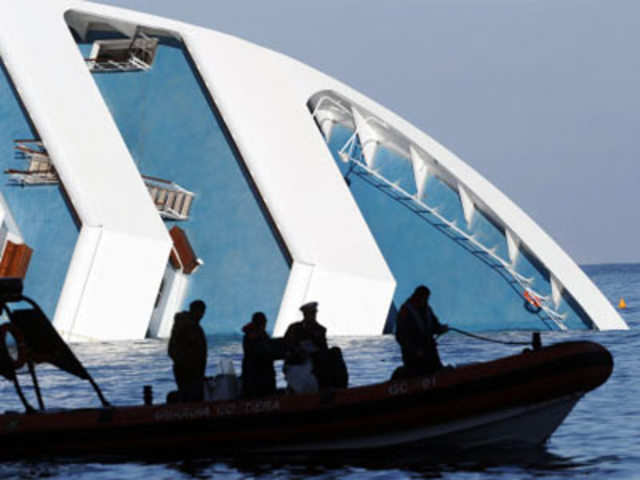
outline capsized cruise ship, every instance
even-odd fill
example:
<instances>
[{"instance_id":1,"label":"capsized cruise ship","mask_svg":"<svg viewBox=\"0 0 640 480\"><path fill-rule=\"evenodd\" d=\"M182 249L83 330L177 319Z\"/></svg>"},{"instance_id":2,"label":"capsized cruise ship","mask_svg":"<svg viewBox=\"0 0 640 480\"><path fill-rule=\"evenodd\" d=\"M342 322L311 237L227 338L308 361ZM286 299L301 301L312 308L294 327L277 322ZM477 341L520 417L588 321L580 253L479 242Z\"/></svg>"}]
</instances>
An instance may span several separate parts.
<instances>
[{"instance_id":1,"label":"capsized cruise ship","mask_svg":"<svg viewBox=\"0 0 640 480\"><path fill-rule=\"evenodd\" d=\"M392 330L397 309L418 283L430 286L432 307L444 322L469 330L516 329L626 329L626 323L584 273L552 239L497 188L434 139L354 89L291 58L222 33L142 13L76 0L0 0L0 150L4 179L0 184L0 276L25 278L25 293L38 299L60 333L69 341L114 340L169 336L174 313L198 297L209 305L203 323L208 333L237 332L256 310L267 313L270 332L278 336L299 317L298 306L310 300L319 302L319 319L331 335L375 335Z\"/></svg>"}]
</instances>

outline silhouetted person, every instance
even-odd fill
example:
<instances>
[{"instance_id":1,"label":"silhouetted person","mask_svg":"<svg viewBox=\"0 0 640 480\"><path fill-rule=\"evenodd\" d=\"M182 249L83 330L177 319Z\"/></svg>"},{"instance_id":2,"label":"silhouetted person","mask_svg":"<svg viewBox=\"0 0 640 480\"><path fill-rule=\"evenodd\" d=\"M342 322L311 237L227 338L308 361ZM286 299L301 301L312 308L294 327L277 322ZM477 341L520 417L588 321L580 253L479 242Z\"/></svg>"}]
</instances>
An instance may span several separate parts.
<instances>
[{"instance_id":1,"label":"silhouetted person","mask_svg":"<svg viewBox=\"0 0 640 480\"><path fill-rule=\"evenodd\" d=\"M203 384L207 359L207 344L205 335L200 323L206 308L205 303L201 300L196 300L191 303L188 311L179 312L175 315L167 352L173 361L173 370L181 401L201 401L203 397Z\"/></svg>"},{"instance_id":2,"label":"silhouetted person","mask_svg":"<svg viewBox=\"0 0 640 480\"><path fill-rule=\"evenodd\" d=\"M275 393L276 389L276 380L275 371L273 365L273 355L271 345L271 340L265 329L266 328L267 318L263 312L257 312L253 314L251 322L247 323L242 329L244 333L243 346L242 376L243 394L248 397L266 396Z\"/></svg>"},{"instance_id":3,"label":"silhouetted person","mask_svg":"<svg viewBox=\"0 0 640 480\"><path fill-rule=\"evenodd\" d=\"M287 329L284 338L286 343L293 349L301 349L309 354L319 350L327 349L326 332L326 328L321 325L317 322L317 302L310 302L299 307L303 314L303 319L290 325Z\"/></svg>"},{"instance_id":4,"label":"silhouetted person","mask_svg":"<svg viewBox=\"0 0 640 480\"><path fill-rule=\"evenodd\" d=\"M310 302L299 307L303 314L303 320L294 323L289 326L284 337L284 341L290 351L285 360L284 371L289 386L295 393L310 392L317 392L319 388L318 381L314 373L313 357L319 352L327 351L326 329L316 321L317 311L317 302Z\"/></svg>"},{"instance_id":5,"label":"silhouetted person","mask_svg":"<svg viewBox=\"0 0 640 480\"><path fill-rule=\"evenodd\" d=\"M434 335L446 332L448 328L446 324L441 324L429 305L430 290L425 286L421 284L401 307L396 320L396 340L400 344L404 366L404 370L399 375L404 376L417 376L431 374L443 367L438 352Z\"/></svg>"}]
</instances>

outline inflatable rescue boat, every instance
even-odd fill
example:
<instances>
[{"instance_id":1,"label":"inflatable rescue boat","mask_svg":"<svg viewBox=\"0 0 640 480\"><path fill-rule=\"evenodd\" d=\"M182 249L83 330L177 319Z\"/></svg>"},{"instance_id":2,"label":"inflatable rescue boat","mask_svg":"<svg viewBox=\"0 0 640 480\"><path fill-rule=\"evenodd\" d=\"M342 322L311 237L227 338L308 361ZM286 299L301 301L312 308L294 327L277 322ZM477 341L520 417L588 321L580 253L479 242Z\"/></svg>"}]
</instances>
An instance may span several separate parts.
<instances>
[{"instance_id":1,"label":"inflatable rescue boat","mask_svg":"<svg viewBox=\"0 0 640 480\"><path fill-rule=\"evenodd\" d=\"M316 394L281 394L258 399L129 406L113 406L105 399L96 383L53 328L35 302L22 295L21 285L5 286L0 296L10 320L5 328L17 338L19 356L11 355L4 342L0 346L0 374L13 383L27 411L0 413L0 453L5 456L42 455L89 455L112 454L128 456L176 454L233 455L256 452L284 454L288 453L359 452L408 447L432 446L463 449L491 445L537 445L543 443L557 428L584 394L604 383L612 372L613 358L604 347L592 342L565 342L543 347L537 344L517 354L492 361L445 369L428 376L390 381L359 387L322 391ZM35 364L45 361L91 382L102 403L102 407L52 411L45 408L35 373ZM21 364L29 366L40 408L31 407L22 392L15 371ZM32 306L28 309L12 310L5 304L24 300Z\"/></svg>"}]
</instances>

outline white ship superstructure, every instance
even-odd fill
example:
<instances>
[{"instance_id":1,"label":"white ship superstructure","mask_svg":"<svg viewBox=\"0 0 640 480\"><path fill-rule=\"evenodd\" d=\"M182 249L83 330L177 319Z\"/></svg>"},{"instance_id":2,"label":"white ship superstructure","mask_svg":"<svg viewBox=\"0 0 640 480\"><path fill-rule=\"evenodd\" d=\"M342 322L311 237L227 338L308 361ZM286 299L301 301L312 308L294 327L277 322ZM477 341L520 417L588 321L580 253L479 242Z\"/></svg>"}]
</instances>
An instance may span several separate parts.
<instances>
[{"instance_id":1,"label":"white ship superstructure","mask_svg":"<svg viewBox=\"0 0 640 480\"><path fill-rule=\"evenodd\" d=\"M376 335L392 327L396 308L418 283L430 285L434 309L451 325L472 329L620 329L628 327L598 289L558 245L518 207L478 173L428 135L350 87L288 57L222 33L137 12L76 0L0 0L0 151L7 180L2 187L2 211L13 239L2 235L3 259L10 274L26 276L26 293L38 296L64 338L74 341L128 339L168 335L174 312L196 297L207 301L207 332L237 332L255 310L267 313L271 332L279 336L299 315L298 306L311 300L320 302L319 320L332 335Z\"/></svg>"}]
</instances>

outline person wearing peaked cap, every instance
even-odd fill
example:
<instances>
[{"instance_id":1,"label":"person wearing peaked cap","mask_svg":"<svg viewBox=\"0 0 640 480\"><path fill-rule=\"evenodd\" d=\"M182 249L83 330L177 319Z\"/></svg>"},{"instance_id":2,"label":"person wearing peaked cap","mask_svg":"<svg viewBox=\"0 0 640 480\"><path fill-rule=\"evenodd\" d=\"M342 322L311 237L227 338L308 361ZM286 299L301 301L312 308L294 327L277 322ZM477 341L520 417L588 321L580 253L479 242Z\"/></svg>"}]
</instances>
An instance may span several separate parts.
<instances>
[{"instance_id":1,"label":"person wearing peaked cap","mask_svg":"<svg viewBox=\"0 0 640 480\"><path fill-rule=\"evenodd\" d=\"M326 332L326 328L319 324L317 320L318 303L314 301L303 304L300 309L303 314L303 319L290 325L287 330L284 337L286 343L293 348L297 347L301 347L308 353L312 353L321 350L327 350Z\"/></svg>"},{"instance_id":2,"label":"person wearing peaked cap","mask_svg":"<svg viewBox=\"0 0 640 480\"><path fill-rule=\"evenodd\" d=\"M317 312L317 310L318 302L313 301L303 304L300 308L300 309L303 313L307 311L311 313L312 312Z\"/></svg>"},{"instance_id":3,"label":"person wearing peaked cap","mask_svg":"<svg viewBox=\"0 0 640 480\"><path fill-rule=\"evenodd\" d=\"M284 341L290 351L285 360L284 368L285 376L291 390L297 393L304 393L317 392L319 388L318 382L313 372L314 366L313 360L318 353L328 350L326 335L326 328L319 324L316 319L318 308L318 303L313 301L303 304L300 308L303 314L303 319L290 325L284 336Z\"/></svg>"}]
</instances>

